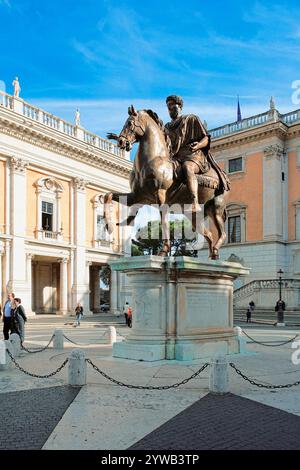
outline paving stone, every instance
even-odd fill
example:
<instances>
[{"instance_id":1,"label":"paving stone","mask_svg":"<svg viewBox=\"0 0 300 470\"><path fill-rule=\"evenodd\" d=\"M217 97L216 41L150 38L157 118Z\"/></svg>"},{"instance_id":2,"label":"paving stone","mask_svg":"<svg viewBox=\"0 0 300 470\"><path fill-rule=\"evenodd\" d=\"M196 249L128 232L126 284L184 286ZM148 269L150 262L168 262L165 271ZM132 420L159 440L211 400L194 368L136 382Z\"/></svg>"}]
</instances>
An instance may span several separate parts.
<instances>
[{"instance_id":1,"label":"paving stone","mask_svg":"<svg viewBox=\"0 0 300 470\"><path fill-rule=\"evenodd\" d=\"M0 450L10 450L14 449L21 450L41 449L49 436L81 389L68 386L59 386L57 387L44 388L5 393L0 393Z\"/></svg>"},{"instance_id":2,"label":"paving stone","mask_svg":"<svg viewBox=\"0 0 300 470\"><path fill-rule=\"evenodd\" d=\"M300 417L237 395L229 394L219 396L210 393L131 446L129 450L197 450L228 449L237 450L241 449L254 450L296 450L300 449Z\"/></svg>"}]
</instances>

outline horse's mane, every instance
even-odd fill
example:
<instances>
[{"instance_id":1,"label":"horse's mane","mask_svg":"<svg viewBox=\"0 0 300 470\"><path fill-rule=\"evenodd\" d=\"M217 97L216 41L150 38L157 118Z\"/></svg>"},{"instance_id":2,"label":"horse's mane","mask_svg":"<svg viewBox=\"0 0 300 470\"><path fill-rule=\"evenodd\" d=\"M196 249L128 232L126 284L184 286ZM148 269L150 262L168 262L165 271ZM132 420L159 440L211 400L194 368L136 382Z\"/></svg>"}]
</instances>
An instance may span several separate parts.
<instances>
[{"instance_id":1,"label":"horse's mane","mask_svg":"<svg viewBox=\"0 0 300 470\"><path fill-rule=\"evenodd\" d=\"M171 142L167 128L164 126L163 122L155 112L150 109L146 110L147 109L143 110L152 118L164 134L166 144L169 151L171 154Z\"/></svg>"}]
</instances>

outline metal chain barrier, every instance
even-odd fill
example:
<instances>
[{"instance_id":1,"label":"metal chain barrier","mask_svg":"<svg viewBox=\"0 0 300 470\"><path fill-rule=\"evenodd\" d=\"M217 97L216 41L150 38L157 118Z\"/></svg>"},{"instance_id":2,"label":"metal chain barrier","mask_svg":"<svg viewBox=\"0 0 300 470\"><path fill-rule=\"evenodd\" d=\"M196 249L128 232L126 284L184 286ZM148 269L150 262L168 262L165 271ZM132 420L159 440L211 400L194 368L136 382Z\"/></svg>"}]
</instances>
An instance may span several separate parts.
<instances>
[{"instance_id":1,"label":"metal chain barrier","mask_svg":"<svg viewBox=\"0 0 300 470\"><path fill-rule=\"evenodd\" d=\"M69 338L64 334L63 335L63 336L65 339L73 344L81 346L89 346L95 344L103 344L101 343L94 342L92 343L79 343L74 341ZM108 333L104 332L100 337L100 338L106 335Z\"/></svg>"},{"instance_id":2,"label":"metal chain barrier","mask_svg":"<svg viewBox=\"0 0 300 470\"><path fill-rule=\"evenodd\" d=\"M277 389L290 388L294 386L296 386L300 384L300 380L290 384L280 385L268 385L257 382L251 379L244 374L236 367L234 363L229 363L230 366L234 369L236 373L251 384L256 386L260 388L273 389Z\"/></svg>"},{"instance_id":3,"label":"metal chain barrier","mask_svg":"<svg viewBox=\"0 0 300 470\"><path fill-rule=\"evenodd\" d=\"M273 342L275 343L276 342L278 343L279 342L279 344L269 344L262 342L257 341L246 333L243 329L242 331L245 335L246 336L252 341L257 344L265 346L273 347L282 346L289 343L294 341L299 335L298 334L293 337L293 338L283 342L276 341L276 340L272 341Z\"/></svg>"},{"instance_id":4,"label":"metal chain barrier","mask_svg":"<svg viewBox=\"0 0 300 470\"><path fill-rule=\"evenodd\" d=\"M54 337L54 335L53 334L49 341L47 345L44 347L39 349L33 348L35 349L28 349L22 345L21 346L22 349L29 353L36 353L41 352L47 349L52 341Z\"/></svg>"},{"instance_id":5,"label":"metal chain barrier","mask_svg":"<svg viewBox=\"0 0 300 470\"><path fill-rule=\"evenodd\" d=\"M126 384L120 381L116 380L109 376L98 368L90 359L86 359L86 362L92 366L92 368L102 375L104 377L117 385L125 387L132 389L149 390L165 390L178 387L185 384L196 377L210 365L209 363L205 363L202 367L191 376L188 378L181 381L181 382L166 386L140 386L136 385Z\"/></svg>"},{"instance_id":6,"label":"metal chain barrier","mask_svg":"<svg viewBox=\"0 0 300 470\"><path fill-rule=\"evenodd\" d=\"M54 371L48 374L44 375L40 375L31 373L27 371L17 363L12 355L8 349L6 349L7 352L10 358L16 367L21 371L27 375L36 378L42 378L44 379L49 378L55 375L59 372L65 367L69 360L68 358Z\"/></svg>"}]
</instances>

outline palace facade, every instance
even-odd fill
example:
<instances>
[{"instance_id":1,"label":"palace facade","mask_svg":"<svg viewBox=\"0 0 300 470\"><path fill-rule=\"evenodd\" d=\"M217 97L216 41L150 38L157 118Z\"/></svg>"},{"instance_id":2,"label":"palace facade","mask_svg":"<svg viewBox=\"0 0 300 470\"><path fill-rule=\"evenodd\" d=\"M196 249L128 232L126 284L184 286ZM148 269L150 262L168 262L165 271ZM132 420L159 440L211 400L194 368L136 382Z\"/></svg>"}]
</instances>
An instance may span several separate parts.
<instances>
[{"instance_id":1,"label":"palace facade","mask_svg":"<svg viewBox=\"0 0 300 470\"><path fill-rule=\"evenodd\" d=\"M109 236L103 224L103 202L102 195L111 190L129 192L129 176L132 166L128 155L110 142L88 132L79 125L74 125L31 105L19 98L1 92L0 97L0 282L3 304L9 291L20 297L28 315L38 313L51 313L66 314L74 311L77 302L81 302L86 314L100 312L101 302L109 302L112 313L120 310L128 295L125 276L111 272L109 300L106 290L101 298L100 272L107 267L110 260L129 254L127 229L119 228ZM119 211L117 204L113 209Z\"/></svg>"},{"instance_id":2,"label":"palace facade","mask_svg":"<svg viewBox=\"0 0 300 470\"><path fill-rule=\"evenodd\" d=\"M226 224L227 240L220 252L221 259L241 262L245 266L251 268L251 276L236 280L236 289L234 295L236 307L245 307L250 300L254 301L258 309L273 309L279 297L279 270L283 270L282 279L282 295L287 305L287 309L300 310L300 109L284 114L280 114L271 98L269 110L264 113L244 119L209 131L212 138L212 151L219 163L227 172L231 182L231 190L227 198L227 219ZM200 259L205 259L206 253L203 249L200 253Z\"/></svg>"}]
</instances>

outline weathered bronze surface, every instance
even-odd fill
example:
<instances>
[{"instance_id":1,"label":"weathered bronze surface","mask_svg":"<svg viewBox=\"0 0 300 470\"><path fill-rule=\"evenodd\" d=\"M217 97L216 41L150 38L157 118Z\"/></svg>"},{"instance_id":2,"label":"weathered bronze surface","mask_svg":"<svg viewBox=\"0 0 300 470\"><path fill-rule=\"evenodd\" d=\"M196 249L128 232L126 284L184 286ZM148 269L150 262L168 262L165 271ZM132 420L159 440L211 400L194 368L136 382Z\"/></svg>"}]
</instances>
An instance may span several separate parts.
<instances>
[{"instance_id":1,"label":"weathered bronze surface","mask_svg":"<svg viewBox=\"0 0 300 470\"><path fill-rule=\"evenodd\" d=\"M136 111L133 106L129 107L128 112L129 116L119 136L115 134L107 134L108 138L117 140L120 148L130 150L135 142L139 143L130 179L131 192L127 194L121 193L108 193L105 197L105 215L109 231L113 229L110 217L109 204L113 201L119 201L119 197L127 196L127 204L130 208L135 204L181 205L189 205L194 215L199 209L199 204L204 204L204 217L209 216L213 221L217 229L218 235L217 240L213 240L212 232L201 224L200 228L196 223L196 217L193 217L193 230L203 234L208 243L210 258L218 259L220 246L224 243L226 236L224 227L226 218L224 194L230 190L229 182L226 175L220 168L210 152L210 137L198 117L194 115L182 115L183 100L179 97L173 94L166 99L171 121L164 126L157 114L150 110ZM169 250L169 240L165 239L161 255L166 255ZM165 211L161 211L162 224L166 224ZM126 223L131 223L136 214L128 216Z\"/></svg>"}]
</instances>

